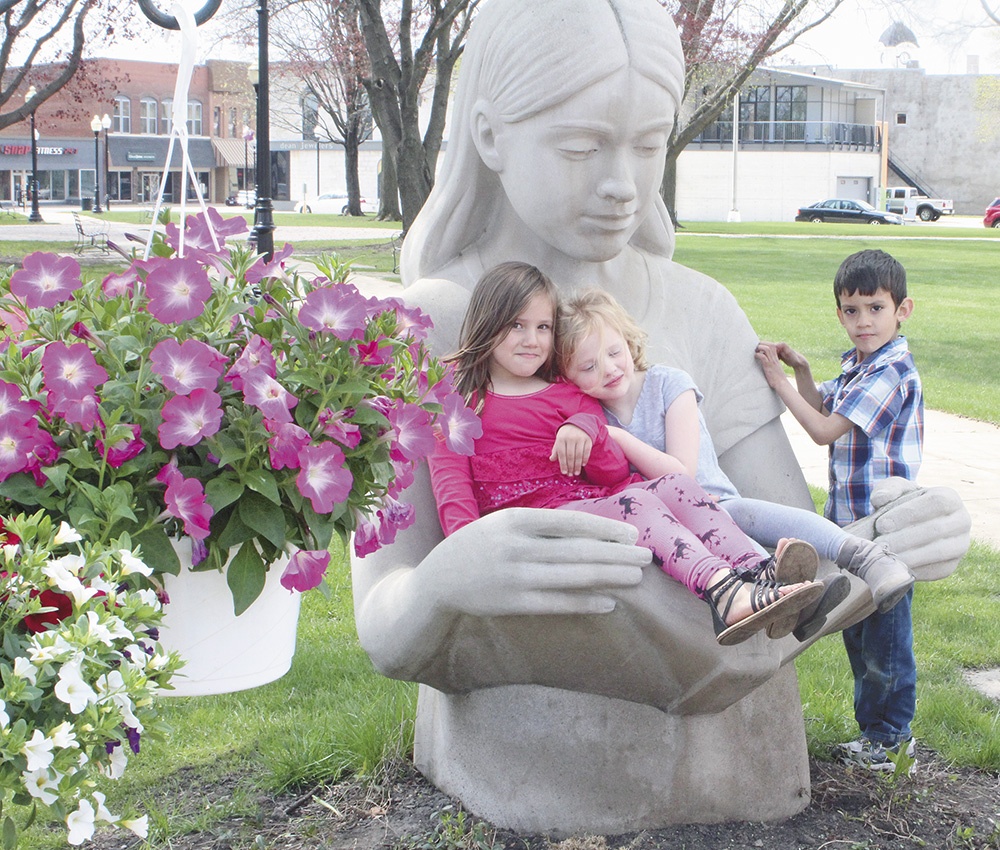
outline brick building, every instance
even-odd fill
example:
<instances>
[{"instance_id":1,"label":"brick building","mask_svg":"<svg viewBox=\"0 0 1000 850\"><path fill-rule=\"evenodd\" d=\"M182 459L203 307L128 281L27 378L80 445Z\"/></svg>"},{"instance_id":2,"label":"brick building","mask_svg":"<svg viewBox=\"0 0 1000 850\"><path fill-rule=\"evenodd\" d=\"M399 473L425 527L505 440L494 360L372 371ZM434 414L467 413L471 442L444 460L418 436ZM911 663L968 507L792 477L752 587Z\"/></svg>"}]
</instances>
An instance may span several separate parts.
<instances>
[{"instance_id":1,"label":"brick building","mask_svg":"<svg viewBox=\"0 0 1000 850\"><path fill-rule=\"evenodd\" d=\"M98 172L102 197L125 202L154 201L162 178L168 149L177 64L109 59L85 60L73 81L36 110L39 199L44 202L75 203L95 197ZM254 98L245 63L211 60L194 68L190 85L187 125L191 163L208 201L220 202L253 177L243 172L253 169L253 152L244 139L244 127L255 127ZM0 130L0 200L18 200L30 183L31 157L29 121L25 121ZM163 197L170 203L178 202L184 189L181 152L175 143ZM110 117L112 125L95 139L90 123L94 115ZM34 68L29 81L41 88L46 68ZM188 197L193 197L193 189L187 184Z\"/></svg>"}]
</instances>

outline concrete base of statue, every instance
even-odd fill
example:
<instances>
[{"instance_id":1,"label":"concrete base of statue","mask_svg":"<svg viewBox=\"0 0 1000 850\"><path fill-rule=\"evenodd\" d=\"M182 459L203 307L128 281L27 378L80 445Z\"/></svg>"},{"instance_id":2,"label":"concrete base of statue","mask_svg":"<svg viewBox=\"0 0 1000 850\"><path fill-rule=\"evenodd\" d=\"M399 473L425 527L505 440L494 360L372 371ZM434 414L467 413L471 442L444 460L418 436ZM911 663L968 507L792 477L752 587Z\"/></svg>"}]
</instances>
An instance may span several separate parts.
<instances>
[{"instance_id":1,"label":"concrete base of statue","mask_svg":"<svg viewBox=\"0 0 1000 850\"><path fill-rule=\"evenodd\" d=\"M763 685L720 714L674 715L637 703L540 686L505 686L453 697L421 685L415 734L415 763L435 786L459 799L470 811L498 826L523 833L561 835L579 833L616 834L677 824L734 821L776 821L796 815L810 803L810 780L803 719L794 667L789 664Z\"/></svg>"},{"instance_id":2,"label":"concrete base of statue","mask_svg":"<svg viewBox=\"0 0 1000 850\"><path fill-rule=\"evenodd\" d=\"M234 692L264 685L281 677L289 670L295 649L301 594L290 592L279 584L287 557L271 564L262 594L239 618L234 613L232 595L223 572L190 572L190 547L178 543L177 549L182 565L180 576L165 575L165 588L170 600L165 606L159 641L166 649L178 652L187 663L172 679L173 689L160 690L160 696L200 696Z\"/></svg>"}]
</instances>

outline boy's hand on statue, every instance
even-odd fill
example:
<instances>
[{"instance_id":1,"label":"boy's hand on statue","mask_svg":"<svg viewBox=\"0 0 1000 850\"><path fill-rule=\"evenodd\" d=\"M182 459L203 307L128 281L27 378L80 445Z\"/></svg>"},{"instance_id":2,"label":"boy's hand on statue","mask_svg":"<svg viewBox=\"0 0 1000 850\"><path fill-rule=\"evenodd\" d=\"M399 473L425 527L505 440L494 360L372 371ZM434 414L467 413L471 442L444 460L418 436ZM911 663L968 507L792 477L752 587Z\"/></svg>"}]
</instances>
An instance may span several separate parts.
<instances>
[{"instance_id":1,"label":"boy's hand on statue","mask_svg":"<svg viewBox=\"0 0 1000 850\"><path fill-rule=\"evenodd\" d=\"M590 457L593 441L587 433L577 426L570 424L565 424L558 429L550 459L558 463L562 474L575 476L580 474Z\"/></svg>"},{"instance_id":2,"label":"boy's hand on statue","mask_svg":"<svg viewBox=\"0 0 1000 850\"><path fill-rule=\"evenodd\" d=\"M787 343L782 342L773 344L779 360L795 370L810 366L808 360L802 355L787 344Z\"/></svg>"},{"instance_id":3,"label":"boy's hand on statue","mask_svg":"<svg viewBox=\"0 0 1000 850\"><path fill-rule=\"evenodd\" d=\"M779 386L779 382L787 382L787 378L777 352L777 345L773 343L759 342L755 350L755 358L762 368L766 381L771 388L775 389Z\"/></svg>"}]
</instances>

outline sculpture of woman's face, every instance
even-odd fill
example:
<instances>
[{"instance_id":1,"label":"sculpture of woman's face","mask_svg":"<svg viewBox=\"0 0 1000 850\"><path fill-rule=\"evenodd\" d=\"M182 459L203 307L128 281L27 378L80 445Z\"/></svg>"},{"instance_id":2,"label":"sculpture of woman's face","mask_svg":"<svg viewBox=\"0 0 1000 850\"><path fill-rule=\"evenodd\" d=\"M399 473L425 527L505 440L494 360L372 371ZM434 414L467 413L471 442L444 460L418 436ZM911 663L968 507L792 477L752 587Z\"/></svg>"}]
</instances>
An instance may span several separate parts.
<instances>
[{"instance_id":1,"label":"sculpture of woman's face","mask_svg":"<svg viewBox=\"0 0 1000 850\"><path fill-rule=\"evenodd\" d=\"M575 259L600 263L618 256L650 210L663 174L666 145L676 111L673 99L660 85L625 67L557 105L515 124L494 120L485 146L484 162L497 173L510 206L528 231L551 247Z\"/></svg>"}]
</instances>

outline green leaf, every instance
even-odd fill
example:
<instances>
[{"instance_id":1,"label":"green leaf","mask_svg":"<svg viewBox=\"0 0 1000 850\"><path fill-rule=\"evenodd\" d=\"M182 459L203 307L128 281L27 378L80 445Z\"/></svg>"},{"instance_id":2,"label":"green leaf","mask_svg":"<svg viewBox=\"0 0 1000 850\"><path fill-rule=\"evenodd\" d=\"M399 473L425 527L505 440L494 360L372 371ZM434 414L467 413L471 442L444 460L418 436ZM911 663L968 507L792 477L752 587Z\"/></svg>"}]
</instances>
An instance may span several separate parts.
<instances>
[{"instance_id":1,"label":"green leaf","mask_svg":"<svg viewBox=\"0 0 1000 850\"><path fill-rule=\"evenodd\" d=\"M239 511L240 519L249 527L268 540L277 548L283 548L285 541L285 516L281 507L269 500L253 492L247 492L239 503Z\"/></svg>"},{"instance_id":2,"label":"green leaf","mask_svg":"<svg viewBox=\"0 0 1000 850\"><path fill-rule=\"evenodd\" d=\"M35 482L32 476L25 473L18 473L11 476L0 485L0 496L23 505L36 505L40 503L40 497L42 490Z\"/></svg>"},{"instance_id":3,"label":"green leaf","mask_svg":"<svg viewBox=\"0 0 1000 850\"><path fill-rule=\"evenodd\" d=\"M226 478L211 478L205 486L206 498L214 510L218 511L238 500L244 492L244 485L237 481Z\"/></svg>"},{"instance_id":4,"label":"green leaf","mask_svg":"<svg viewBox=\"0 0 1000 850\"><path fill-rule=\"evenodd\" d=\"M242 520L238 510L234 510L218 539L218 546L223 549L231 549L253 539L257 533L254 529L246 525Z\"/></svg>"},{"instance_id":5,"label":"green leaf","mask_svg":"<svg viewBox=\"0 0 1000 850\"><path fill-rule=\"evenodd\" d=\"M42 471L48 479L59 492L64 492L66 488L66 481L70 468L67 464L59 464L49 467L43 467Z\"/></svg>"},{"instance_id":6,"label":"green leaf","mask_svg":"<svg viewBox=\"0 0 1000 850\"><path fill-rule=\"evenodd\" d=\"M252 542L246 542L241 547L236 556L231 560L226 573L227 583L233 595L235 616L240 616L257 599L264 587L266 576L266 568L263 561Z\"/></svg>"},{"instance_id":7,"label":"green leaf","mask_svg":"<svg viewBox=\"0 0 1000 850\"><path fill-rule=\"evenodd\" d=\"M3 828L3 841L5 850L14 850L17 845L17 829L11 817L7 816L4 821Z\"/></svg>"},{"instance_id":8,"label":"green leaf","mask_svg":"<svg viewBox=\"0 0 1000 850\"><path fill-rule=\"evenodd\" d=\"M133 536L133 541L141 546L141 556L144 563L156 572L174 575L178 575L180 571L180 561L163 526L155 525L139 534Z\"/></svg>"},{"instance_id":9,"label":"green leaf","mask_svg":"<svg viewBox=\"0 0 1000 850\"><path fill-rule=\"evenodd\" d=\"M248 471L245 476L245 481L250 488L264 496L274 504L281 505L281 498L273 475L262 470L257 469Z\"/></svg>"}]
</instances>

